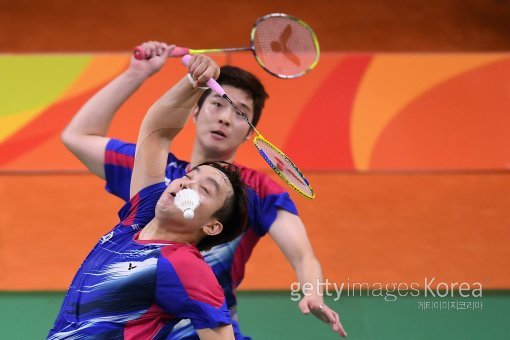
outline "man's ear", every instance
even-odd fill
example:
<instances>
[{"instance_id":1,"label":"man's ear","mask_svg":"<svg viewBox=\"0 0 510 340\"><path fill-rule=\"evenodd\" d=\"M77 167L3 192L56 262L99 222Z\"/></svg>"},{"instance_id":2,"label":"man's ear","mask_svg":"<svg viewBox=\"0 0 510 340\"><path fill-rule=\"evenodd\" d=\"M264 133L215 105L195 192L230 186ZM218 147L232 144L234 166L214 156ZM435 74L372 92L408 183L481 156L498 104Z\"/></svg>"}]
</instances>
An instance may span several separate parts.
<instances>
[{"instance_id":1,"label":"man's ear","mask_svg":"<svg viewBox=\"0 0 510 340\"><path fill-rule=\"evenodd\" d=\"M205 235L210 236L212 236L217 235L221 233L223 229L223 227L222 223L216 220L208 224L203 227L202 229Z\"/></svg>"},{"instance_id":2,"label":"man's ear","mask_svg":"<svg viewBox=\"0 0 510 340\"><path fill-rule=\"evenodd\" d=\"M249 140L252 139L254 131L253 128L250 127L248 132L245 137L245 140Z\"/></svg>"},{"instance_id":3,"label":"man's ear","mask_svg":"<svg viewBox=\"0 0 510 340\"><path fill-rule=\"evenodd\" d=\"M198 105L195 105L192 110L192 118L194 123L196 123L197 117L198 117L199 109Z\"/></svg>"}]
</instances>

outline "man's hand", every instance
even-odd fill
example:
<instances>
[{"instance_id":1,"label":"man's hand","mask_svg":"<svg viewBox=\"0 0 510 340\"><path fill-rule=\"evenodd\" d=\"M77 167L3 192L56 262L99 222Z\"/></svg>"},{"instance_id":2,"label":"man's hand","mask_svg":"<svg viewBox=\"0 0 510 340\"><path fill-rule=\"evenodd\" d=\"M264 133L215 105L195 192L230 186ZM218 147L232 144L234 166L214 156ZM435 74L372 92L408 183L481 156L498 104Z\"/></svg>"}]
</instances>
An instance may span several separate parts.
<instances>
[{"instance_id":1,"label":"man's hand","mask_svg":"<svg viewBox=\"0 0 510 340\"><path fill-rule=\"evenodd\" d=\"M175 47L175 45L168 45L165 43L154 41L150 41L144 43L139 46L144 50L145 59L140 60L135 58L133 54L131 60L130 69L143 73L147 77L148 77L157 72L163 67L167 59L172 51Z\"/></svg>"},{"instance_id":2,"label":"man's hand","mask_svg":"<svg viewBox=\"0 0 510 340\"><path fill-rule=\"evenodd\" d=\"M197 55L193 55L190 60L188 65L189 73L192 78L195 82L193 85L196 88L204 85L210 78L217 79L220 73L220 69L216 62L211 58L205 55L199 54Z\"/></svg>"},{"instance_id":3,"label":"man's hand","mask_svg":"<svg viewBox=\"0 0 510 340\"><path fill-rule=\"evenodd\" d=\"M320 298L311 296L305 296L299 303L299 307L301 311L304 315L311 313L316 317L326 323L330 324L333 330L343 337L348 336L340 322L338 313L329 308Z\"/></svg>"}]
</instances>

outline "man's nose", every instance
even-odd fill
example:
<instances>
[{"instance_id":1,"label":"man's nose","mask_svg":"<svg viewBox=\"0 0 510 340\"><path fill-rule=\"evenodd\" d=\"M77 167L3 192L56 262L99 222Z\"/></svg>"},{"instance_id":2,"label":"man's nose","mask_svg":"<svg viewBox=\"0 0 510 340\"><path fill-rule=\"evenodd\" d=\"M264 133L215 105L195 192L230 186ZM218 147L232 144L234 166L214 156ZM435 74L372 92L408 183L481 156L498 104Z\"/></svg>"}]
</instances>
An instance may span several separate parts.
<instances>
[{"instance_id":1,"label":"man's nose","mask_svg":"<svg viewBox=\"0 0 510 340\"><path fill-rule=\"evenodd\" d=\"M228 107L226 108L225 108L220 112L219 119L220 122L226 124L226 125L230 125L233 113L234 115L235 113L233 109L233 108Z\"/></svg>"},{"instance_id":2,"label":"man's nose","mask_svg":"<svg viewBox=\"0 0 510 340\"><path fill-rule=\"evenodd\" d=\"M189 180L184 181L180 183L180 188L183 189L191 189L195 186L196 182L196 181L188 179Z\"/></svg>"}]
</instances>

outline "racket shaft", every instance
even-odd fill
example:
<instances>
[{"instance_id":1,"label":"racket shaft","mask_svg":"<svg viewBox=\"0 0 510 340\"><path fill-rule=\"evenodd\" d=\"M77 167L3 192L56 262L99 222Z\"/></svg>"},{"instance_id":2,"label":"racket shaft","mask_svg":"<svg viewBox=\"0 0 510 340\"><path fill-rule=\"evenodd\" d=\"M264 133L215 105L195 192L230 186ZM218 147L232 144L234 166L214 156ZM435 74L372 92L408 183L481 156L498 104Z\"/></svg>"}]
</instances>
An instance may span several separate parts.
<instances>
[{"instance_id":1,"label":"racket shaft","mask_svg":"<svg viewBox=\"0 0 510 340\"><path fill-rule=\"evenodd\" d=\"M241 115L243 119L247 122L254 131L260 136L260 134L250 121L249 119L237 106L226 94L225 94L221 96L225 99L232 105L239 115Z\"/></svg>"},{"instance_id":2,"label":"racket shaft","mask_svg":"<svg viewBox=\"0 0 510 340\"><path fill-rule=\"evenodd\" d=\"M168 55L170 57L182 57L188 54L195 54L214 53L229 52L248 51L252 49L249 47L235 48L213 49L188 49L190 48L176 46ZM141 46L137 46L133 52L135 58L139 60L149 59L144 50Z\"/></svg>"},{"instance_id":3,"label":"racket shaft","mask_svg":"<svg viewBox=\"0 0 510 340\"><path fill-rule=\"evenodd\" d=\"M231 48L211 49L191 49L189 50L189 54L197 54L212 53L231 52L249 51L253 49L250 47L242 47L240 48Z\"/></svg>"},{"instance_id":4,"label":"racket shaft","mask_svg":"<svg viewBox=\"0 0 510 340\"><path fill-rule=\"evenodd\" d=\"M171 57L181 57L187 54L193 55L196 54L217 53L226 52L234 52L251 50L252 49L248 47L246 48L234 48L212 49L191 49L183 47L175 47L169 55Z\"/></svg>"}]
</instances>

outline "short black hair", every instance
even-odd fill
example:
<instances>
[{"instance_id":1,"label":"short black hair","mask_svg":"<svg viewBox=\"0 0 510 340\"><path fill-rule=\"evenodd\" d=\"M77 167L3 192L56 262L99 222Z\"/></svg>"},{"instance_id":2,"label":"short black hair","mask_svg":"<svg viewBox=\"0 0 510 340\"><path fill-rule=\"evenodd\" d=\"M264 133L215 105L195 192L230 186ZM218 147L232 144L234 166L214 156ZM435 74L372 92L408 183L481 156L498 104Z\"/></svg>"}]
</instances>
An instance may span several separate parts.
<instances>
[{"instance_id":1,"label":"short black hair","mask_svg":"<svg viewBox=\"0 0 510 340\"><path fill-rule=\"evenodd\" d=\"M205 162L198 165L196 167L207 165L216 168L226 175L232 185L233 193L226 198L223 206L216 211L213 216L219 220L223 226L222 232L217 235L207 236L198 242L197 247L200 251L207 250L214 246L232 241L243 233L247 226L248 216L246 186L241 177L240 171L238 167L230 163L222 161L216 161L214 162Z\"/></svg>"},{"instance_id":2,"label":"short black hair","mask_svg":"<svg viewBox=\"0 0 510 340\"><path fill-rule=\"evenodd\" d=\"M220 85L229 85L247 92L253 98L253 115L252 124L256 126L260 119L263 108L266 100L269 96L266 92L264 86L256 76L249 72L237 67L228 65L220 67L220 74L217 81ZM207 89L198 100L197 105L200 109L208 95L211 93L211 89Z\"/></svg>"}]
</instances>

